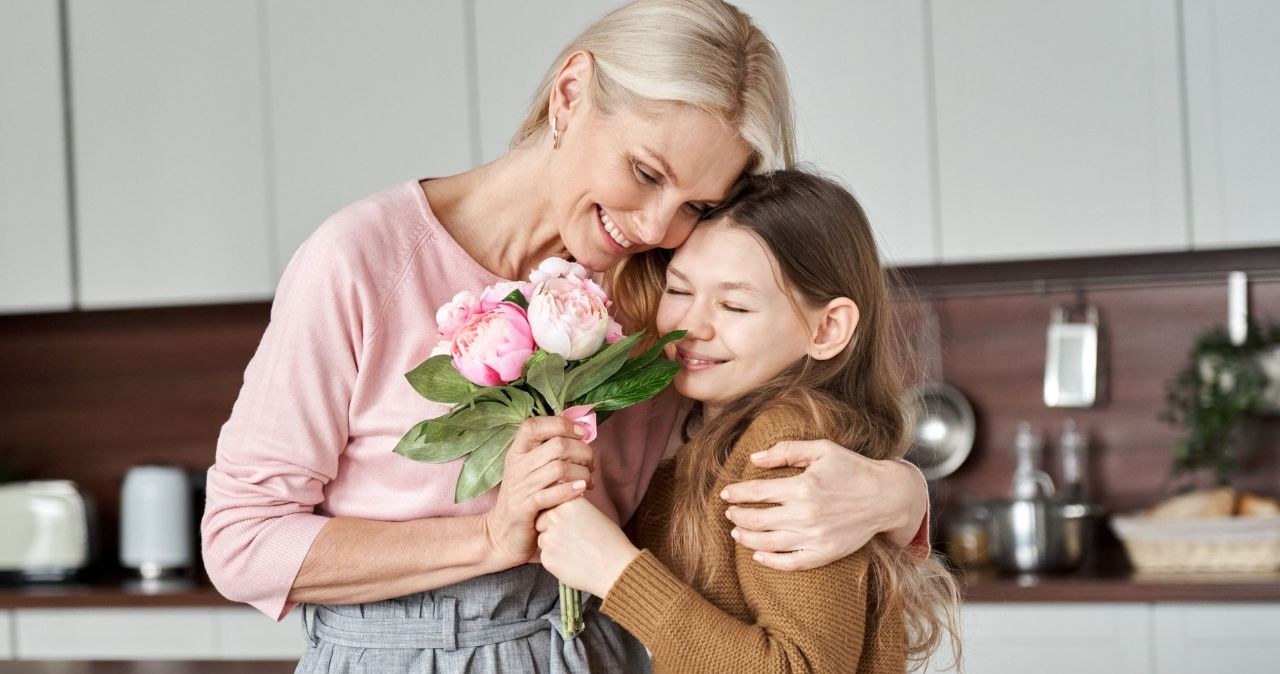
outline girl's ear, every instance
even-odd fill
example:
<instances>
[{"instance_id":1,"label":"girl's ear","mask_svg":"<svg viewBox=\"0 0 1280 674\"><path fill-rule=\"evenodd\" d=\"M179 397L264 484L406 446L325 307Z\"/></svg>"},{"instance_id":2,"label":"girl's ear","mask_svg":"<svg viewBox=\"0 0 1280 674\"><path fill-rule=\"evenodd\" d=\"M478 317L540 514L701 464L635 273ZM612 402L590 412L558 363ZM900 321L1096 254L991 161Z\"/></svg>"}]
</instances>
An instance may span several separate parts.
<instances>
[{"instance_id":1,"label":"girl's ear","mask_svg":"<svg viewBox=\"0 0 1280 674\"><path fill-rule=\"evenodd\" d=\"M818 322L808 350L808 355L816 360L827 360L842 352L853 337L859 321L860 313L856 304L849 298L841 297L830 301L818 314Z\"/></svg>"},{"instance_id":2,"label":"girl's ear","mask_svg":"<svg viewBox=\"0 0 1280 674\"><path fill-rule=\"evenodd\" d=\"M594 61L590 54L584 51L576 51L568 57L558 73L551 89L549 104L550 115L556 117L561 131L567 125L573 113L583 106L584 96L592 79L594 71Z\"/></svg>"}]
</instances>

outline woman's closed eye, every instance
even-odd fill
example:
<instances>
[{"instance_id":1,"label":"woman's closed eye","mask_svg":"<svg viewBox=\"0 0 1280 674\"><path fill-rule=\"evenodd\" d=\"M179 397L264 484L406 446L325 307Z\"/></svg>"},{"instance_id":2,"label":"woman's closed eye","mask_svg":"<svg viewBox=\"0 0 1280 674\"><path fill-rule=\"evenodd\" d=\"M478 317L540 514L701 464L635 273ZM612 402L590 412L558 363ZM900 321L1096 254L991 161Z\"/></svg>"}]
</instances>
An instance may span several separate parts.
<instances>
[{"instance_id":1,"label":"woman's closed eye","mask_svg":"<svg viewBox=\"0 0 1280 674\"><path fill-rule=\"evenodd\" d=\"M665 294L669 295L682 296L688 296L692 294L689 291L679 288L669 286L664 289Z\"/></svg>"},{"instance_id":2,"label":"woman's closed eye","mask_svg":"<svg viewBox=\"0 0 1280 674\"><path fill-rule=\"evenodd\" d=\"M647 185L657 187L662 186L663 181L660 175L645 165L636 161L632 161L632 169L638 180ZM695 219L700 219L710 210L707 206L691 202L687 202L681 206L685 214Z\"/></svg>"},{"instance_id":3,"label":"woman's closed eye","mask_svg":"<svg viewBox=\"0 0 1280 674\"><path fill-rule=\"evenodd\" d=\"M722 303L721 306L722 309L735 313L750 313L751 310L748 308L734 304Z\"/></svg>"},{"instance_id":4,"label":"woman's closed eye","mask_svg":"<svg viewBox=\"0 0 1280 674\"><path fill-rule=\"evenodd\" d=\"M633 162L632 167L637 179L646 184L653 186L657 186L661 184L659 177L650 169L644 165L638 162Z\"/></svg>"}]
</instances>

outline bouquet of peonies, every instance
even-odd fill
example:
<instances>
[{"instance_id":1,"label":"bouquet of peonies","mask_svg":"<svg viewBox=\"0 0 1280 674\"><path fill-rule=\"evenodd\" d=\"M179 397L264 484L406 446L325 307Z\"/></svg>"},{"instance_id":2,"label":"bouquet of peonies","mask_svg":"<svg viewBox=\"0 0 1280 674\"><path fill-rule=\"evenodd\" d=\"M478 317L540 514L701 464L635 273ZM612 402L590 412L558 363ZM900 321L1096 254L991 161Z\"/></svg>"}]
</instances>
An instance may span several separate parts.
<instances>
[{"instance_id":1,"label":"bouquet of peonies","mask_svg":"<svg viewBox=\"0 0 1280 674\"><path fill-rule=\"evenodd\" d=\"M446 415L420 422L405 434L393 451L410 459L439 464L466 457L455 488L456 504L487 492L501 481L505 457L522 421L536 415L562 415L586 427L586 443L594 439L597 425L611 413L653 397L670 384L680 365L660 357L664 345L683 337L684 331L669 332L638 356L628 357L645 333L624 336L609 314L610 299L583 266L558 258L548 258L531 274L529 282L509 282L492 285L478 294L463 290L439 310L436 317L441 339L429 358L405 376L414 389L428 400L455 405ZM561 584L563 632L576 635L583 627L578 592Z\"/></svg>"}]
</instances>

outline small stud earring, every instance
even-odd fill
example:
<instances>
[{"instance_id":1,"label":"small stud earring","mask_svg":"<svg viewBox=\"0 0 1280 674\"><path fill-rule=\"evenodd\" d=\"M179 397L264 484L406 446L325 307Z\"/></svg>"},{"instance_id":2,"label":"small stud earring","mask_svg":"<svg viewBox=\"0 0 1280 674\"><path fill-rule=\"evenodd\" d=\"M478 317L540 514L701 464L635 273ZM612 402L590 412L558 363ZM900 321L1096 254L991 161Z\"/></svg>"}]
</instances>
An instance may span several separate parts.
<instances>
[{"instance_id":1,"label":"small stud earring","mask_svg":"<svg viewBox=\"0 0 1280 674\"><path fill-rule=\"evenodd\" d=\"M552 115L550 119L551 129L553 144L553 149L559 149L561 141L561 132L558 130L556 116Z\"/></svg>"}]
</instances>

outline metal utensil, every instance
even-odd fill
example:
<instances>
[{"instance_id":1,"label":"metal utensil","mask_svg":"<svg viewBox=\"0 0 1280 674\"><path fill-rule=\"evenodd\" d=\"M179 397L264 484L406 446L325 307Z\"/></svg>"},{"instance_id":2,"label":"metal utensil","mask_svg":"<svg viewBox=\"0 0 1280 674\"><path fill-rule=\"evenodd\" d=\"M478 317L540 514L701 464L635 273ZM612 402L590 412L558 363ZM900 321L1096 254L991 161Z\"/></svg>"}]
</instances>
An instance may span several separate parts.
<instances>
[{"instance_id":1,"label":"metal utensil","mask_svg":"<svg viewBox=\"0 0 1280 674\"><path fill-rule=\"evenodd\" d=\"M1050 499L1037 498L1000 500L989 503L989 528L990 556L999 569L1013 573L1034 573L1071 571L1080 564L1087 546L1091 519L1098 514L1093 506Z\"/></svg>"},{"instance_id":2,"label":"metal utensil","mask_svg":"<svg viewBox=\"0 0 1280 674\"><path fill-rule=\"evenodd\" d=\"M905 458L918 466L927 480L938 479L954 472L966 459L972 448L976 427L974 412L966 398L958 391L942 382L942 373L939 319L934 305L930 302L923 313L923 324L921 334L930 343L918 352L925 354L927 380L906 393L904 405L908 415L913 439Z\"/></svg>"},{"instance_id":3,"label":"metal utensil","mask_svg":"<svg viewBox=\"0 0 1280 674\"><path fill-rule=\"evenodd\" d=\"M1089 408L1097 402L1099 373L1099 322L1097 308L1092 306L1085 307L1085 322L1068 322L1066 308L1059 306L1054 309L1047 333L1046 361L1044 383L1044 402L1049 407Z\"/></svg>"}]
</instances>

